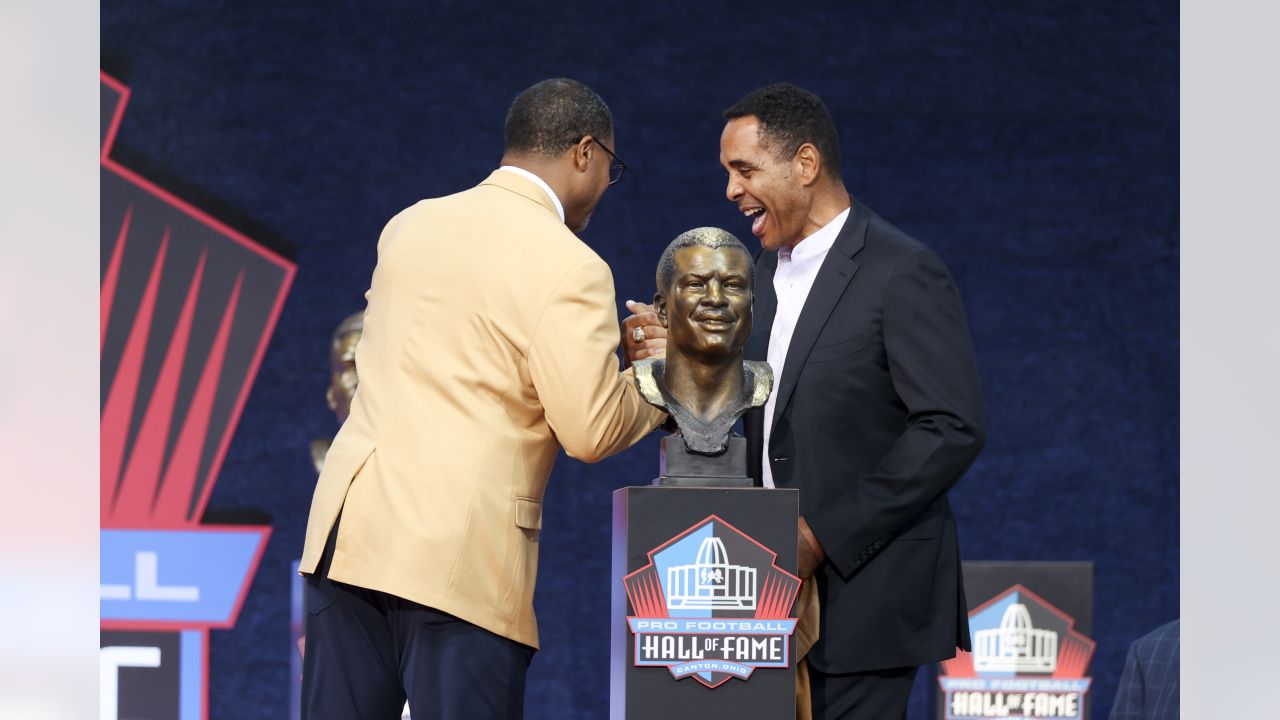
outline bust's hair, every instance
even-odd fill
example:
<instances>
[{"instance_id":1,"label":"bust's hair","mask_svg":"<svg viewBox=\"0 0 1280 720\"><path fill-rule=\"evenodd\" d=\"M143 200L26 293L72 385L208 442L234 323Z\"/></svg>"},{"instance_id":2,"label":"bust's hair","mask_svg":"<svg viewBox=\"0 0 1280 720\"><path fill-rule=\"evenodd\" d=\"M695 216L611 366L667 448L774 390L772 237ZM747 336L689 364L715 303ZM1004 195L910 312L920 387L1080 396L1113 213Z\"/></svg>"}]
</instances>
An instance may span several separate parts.
<instances>
[{"instance_id":1,"label":"bust's hair","mask_svg":"<svg viewBox=\"0 0 1280 720\"><path fill-rule=\"evenodd\" d=\"M588 135L603 142L613 138L613 120L609 108L595 92L581 82L566 78L554 78L539 82L520 93L515 99L506 116L504 132L505 152L513 154L530 154L548 156L560 155Z\"/></svg>"},{"instance_id":2,"label":"bust's hair","mask_svg":"<svg viewBox=\"0 0 1280 720\"><path fill-rule=\"evenodd\" d=\"M364 312L360 311L352 314L343 319L335 329L331 338L331 342L334 347L339 346L345 336L352 333L363 333Z\"/></svg>"},{"instance_id":3,"label":"bust's hair","mask_svg":"<svg viewBox=\"0 0 1280 720\"><path fill-rule=\"evenodd\" d=\"M754 288L754 265L751 253L739 239L728 231L714 227L700 227L686 231L675 238L666 248L660 258L655 276L658 293L665 293L673 279L675 270L674 257L678 250L699 245L710 249L734 248L745 254L748 259L749 277Z\"/></svg>"},{"instance_id":4,"label":"bust's hair","mask_svg":"<svg viewBox=\"0 0 1280 720\"><path fill-rule=\"evenodd\" d=\"M724 117L730 120L745 117L755 117L758 121L761 142L779 159L790 160L802 144L811 143L816 147L827 175L835 181L841 178L838 134L833 120L823 101L815 94L789 83L776 83L752 91L723 112Z\"/></svg>"}]
</instances>

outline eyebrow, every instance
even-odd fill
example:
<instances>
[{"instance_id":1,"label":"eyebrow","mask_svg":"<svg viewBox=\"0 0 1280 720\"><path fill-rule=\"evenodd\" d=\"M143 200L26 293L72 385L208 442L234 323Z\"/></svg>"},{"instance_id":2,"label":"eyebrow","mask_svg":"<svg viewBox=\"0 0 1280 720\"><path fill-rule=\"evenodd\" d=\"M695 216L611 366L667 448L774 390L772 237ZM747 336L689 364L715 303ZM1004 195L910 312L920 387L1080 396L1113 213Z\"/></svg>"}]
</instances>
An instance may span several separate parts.
<instances>
[{"instance_id":1,"label":"eyebrow","mask_svg":"<svg viewBox=\"0 0 1280 720\"><path fill-rule=\"evenodd\" d=\"M693 271L687 271L679 275L677 281L691 279L705 280L711 277L715 273L701 273ZM722 276L722 281L739 280L745 280L749 277L745 274L735 273L728 273Z\"/></svg>"},{"instance_id":2,"label":"eyebrow","mask_svg":"<svg viewBox=\"0 0 1280 720\"><path fill-rule=\"evenodd\" d=\"M735 169L741 170L744 169L756 169L757 167L755 164L746 160L736 159L728 162L727 165Z\"/></svg>"}]
</instances>

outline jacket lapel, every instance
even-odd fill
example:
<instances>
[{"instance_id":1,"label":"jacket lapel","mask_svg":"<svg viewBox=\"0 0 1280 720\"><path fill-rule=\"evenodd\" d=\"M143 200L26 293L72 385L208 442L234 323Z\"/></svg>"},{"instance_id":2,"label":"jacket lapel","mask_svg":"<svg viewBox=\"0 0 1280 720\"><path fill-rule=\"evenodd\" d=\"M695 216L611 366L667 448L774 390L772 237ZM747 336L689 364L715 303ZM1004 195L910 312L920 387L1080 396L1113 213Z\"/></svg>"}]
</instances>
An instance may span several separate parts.
<instances>
[{"instance_id":1,"label":"jacket lapel","mask_svg":"<svg viewBox=\"0 0 1280 720\"><path fill-rule=\"evenodd\" d=\"M850 214L821 266L800 313L787 353L783 373L779 384L773 419L774 427L785 411L796 387L801 370L820 333L859 267L854 258L864 245L870 213L851 197ZM770 292L772 295L772 273L770 273ZM774 315L770 312L770 325Z\"/></svg>"}]
</instances>

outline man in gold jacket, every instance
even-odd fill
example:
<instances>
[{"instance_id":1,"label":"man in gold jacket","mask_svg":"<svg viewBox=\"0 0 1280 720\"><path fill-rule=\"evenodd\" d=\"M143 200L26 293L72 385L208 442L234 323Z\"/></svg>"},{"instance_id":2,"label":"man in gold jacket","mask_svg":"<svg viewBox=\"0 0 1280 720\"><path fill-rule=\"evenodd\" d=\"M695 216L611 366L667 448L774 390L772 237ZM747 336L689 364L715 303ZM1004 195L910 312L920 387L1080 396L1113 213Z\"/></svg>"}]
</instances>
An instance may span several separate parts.
<instances>
[{"instance_id":1,"label":"man in gold jacket","mask_svg":"<svg viewBox=\"0 0 1280 720\"><path fill-rule=\"evenodd\" d=\"M356 362L360 380L350 413L330 448L312 501L301 568L307 576L303 718L398 718L407 695L414 720L518 718L522 712L526 668L539 642L533 604L543 494L557 450L591 463L628 447L661 423L665 417L642 399L613 354L619 340L613 283L608 266L575 236L624 167L613 152L613 121L607 106L592 90L573 80L553 78L519 94L506 117L503 165L475 188L447 197L424 200L394 216L381 235Z\"/></svg>"}]
</instances>

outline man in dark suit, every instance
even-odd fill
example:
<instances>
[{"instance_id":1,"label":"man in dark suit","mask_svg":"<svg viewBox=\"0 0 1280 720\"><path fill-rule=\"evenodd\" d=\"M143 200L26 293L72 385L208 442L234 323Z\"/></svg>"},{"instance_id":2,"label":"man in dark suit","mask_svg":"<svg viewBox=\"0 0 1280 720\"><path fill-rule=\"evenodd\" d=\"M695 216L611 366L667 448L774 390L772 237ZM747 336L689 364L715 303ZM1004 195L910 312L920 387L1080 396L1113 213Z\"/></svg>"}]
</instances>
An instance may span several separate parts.
<instances>
[{"instance_id":1,"label":"man in dark suit","mask_svg":"<svg viewBox=\"0 0 1280 720\"><path fill-rule=\"evenodd\" d=\"M850 196L841 179L837 133L828 111L818 96L786 83L755 90L726 111L720 159L728 175L726 194L748 217L763 247L756 264L755 330L744 354L751 360L767 360L778 379L768 405L744 416L753 476L764 486L800 489L800 575L815 577L821 633L806 657L814 718L903 718L918 666L953 657L956 648L970 645L955 518L946 495L974 461L985 442L985 411L967 325L957 289L939 256ZM631 304L627 327L644 326L645 335L628 354L640 358L661 351L661 333L650 331L647 308Z\"/></svg>"},{"instance_id":2,"label":"man in dark suit","mask_svg":"<svg viewBox=\"0 0 1280 720\"><path fill-rule=\"evenodd\" d=\"M819 637L807 657L815 718L888 718L904 716L912 682L919 665L953 657L956 646L970 648L956 525L946 494L975 460L985 441L985 413L969 333L957 288L937 255L851 197L842 183L836 129L820 98L786 83L754 90L724 113L728 121L721 138L721 163L729 174L726 196L748 215L764 249L757 263L756 332L746 351L750 359L768 359L780 381L769 405L745 419L755 477L768 486L800 488L801 574L815 574L821 621Z\"/></svg>"}]
</instances>

